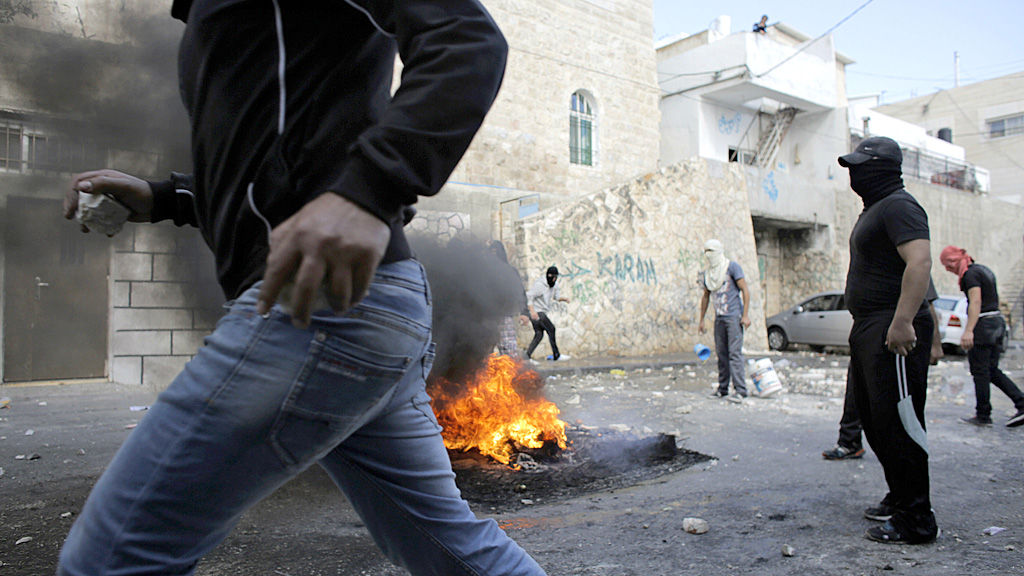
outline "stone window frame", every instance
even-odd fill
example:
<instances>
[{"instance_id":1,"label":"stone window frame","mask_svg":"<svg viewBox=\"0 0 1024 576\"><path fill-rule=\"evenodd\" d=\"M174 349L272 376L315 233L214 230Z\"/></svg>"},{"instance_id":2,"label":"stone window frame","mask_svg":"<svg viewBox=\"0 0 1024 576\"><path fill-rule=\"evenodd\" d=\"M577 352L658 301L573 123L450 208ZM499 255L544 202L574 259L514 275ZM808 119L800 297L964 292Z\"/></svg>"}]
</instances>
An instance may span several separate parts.
<instances>
[{"instance_id":1,"label":"stone window frame","mask_svg":"<svg viewBox=\"0 0 1024 576\"><path fill-rule=\"evenodd\" d=\"M598 117L596 101L592 93L584 89L578 89L572 93L570 100L569 147L570 164L593 167L597 165L598 153Z\"/></svg>"}]
</instances>

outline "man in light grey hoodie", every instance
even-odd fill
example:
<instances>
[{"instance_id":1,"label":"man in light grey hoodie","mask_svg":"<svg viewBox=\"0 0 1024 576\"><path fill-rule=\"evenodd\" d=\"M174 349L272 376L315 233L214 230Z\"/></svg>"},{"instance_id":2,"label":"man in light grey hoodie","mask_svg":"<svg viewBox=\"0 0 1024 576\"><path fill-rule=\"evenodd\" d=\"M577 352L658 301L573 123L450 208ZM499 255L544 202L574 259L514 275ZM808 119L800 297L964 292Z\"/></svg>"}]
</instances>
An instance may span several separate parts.
<instances>
[{"instance_id":1,"label":"man in light grey hoodie","mask_svg":"<svg viewBox=\"0 0 1024 576\"><path fill-rule=\"evenodd\" d=\"M561 357L556 341L556 329L548 316L553 302L558 301L569 302L569 298L560 295L558 283L559 270L554 266L550 266L547 270L544 278L538 278L531 286L527 293L527 301L530 318L535 334L526 352L527 359L531 359L532 354L543 338L545 331L548 335L552 351L551 360L556 361Z\"/></svg>"}]
</instances>

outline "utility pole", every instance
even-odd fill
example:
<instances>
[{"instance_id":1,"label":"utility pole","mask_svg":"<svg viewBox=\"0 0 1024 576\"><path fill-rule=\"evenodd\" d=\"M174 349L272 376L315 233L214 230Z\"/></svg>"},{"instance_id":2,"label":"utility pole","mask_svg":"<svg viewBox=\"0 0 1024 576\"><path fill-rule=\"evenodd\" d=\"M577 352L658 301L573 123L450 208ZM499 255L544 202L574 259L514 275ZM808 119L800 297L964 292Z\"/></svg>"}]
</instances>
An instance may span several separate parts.
<instances>
[{"instance_id":1,"label":"utility pole","mask_svg":"<svg viewBox=\"0 0 1024 576\"><path fill-rule=\"evenodd\" d=\"M959 73L959 55L957 51L954 51L954 88L959 87L960 83L959 78L960 74Z\"/></svg>"}]
</instances>

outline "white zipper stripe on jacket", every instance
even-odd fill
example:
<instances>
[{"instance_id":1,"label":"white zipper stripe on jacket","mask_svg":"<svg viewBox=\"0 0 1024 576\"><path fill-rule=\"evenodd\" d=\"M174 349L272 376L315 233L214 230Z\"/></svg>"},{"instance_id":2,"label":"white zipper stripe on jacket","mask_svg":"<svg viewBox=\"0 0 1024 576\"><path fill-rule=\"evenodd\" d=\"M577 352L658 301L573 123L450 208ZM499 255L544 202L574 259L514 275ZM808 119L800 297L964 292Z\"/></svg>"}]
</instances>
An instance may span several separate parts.
<instances>
[{"instance_id":1,"label":"white zipper stripe on jacket","mask_svg":"<svg viewBox=\"0 0 1024 576\"><path fill-rule=\"evenodd\" d=\"M275 16L275 24L279 55L278 62L279 102L279 113L277 131L279 136L283 134L286 114L286 86L285 81L286 59L282 17L278 0L272 0ZM250 182L247 188L247 200L252 210L265 226L267 234L267 243L269 247L272 226L269 221L260 211L255 204L253 194L254 182Z\"/></svg>"},{"instance_id":2,"label":"white zipper stripe on jacket","mask_svg":"<svg viewBox=\"0 0 1024 576\"><path fill-rule=\"evenodd\" d=\"M384 35L389 38L395 38L395 34L387 32L383 28L374 18L369 11L352 0L344 0L345 2L358 11L364 14L375 28Z\"/></svg>"},{"instance_id":3,"label":"white zipper stripe on jacket","mask_svg":"<svg viewBox=\"0 0 1024 576\"><path fill-rule=\"evenodd\" d=\"M191 202L193 207L193 210L197 224L200 221L198 207L196 201L195 194L190 190L182 188L176 188L175 190L176 194L182 194L187 195L191 198Z\"/></svg>"},{"instance_id":4,"label":"white zipper stripe on jacket","mask_svg":"<svg viewBox=\"0 0 1024 576\"><path fill-rule=\"evenodd\" d=\"M265 218L256 206L253 197L253 193L254 183L250 182L247 189L247 199L251 208L256 216L261 220L265 227L267 232L267 243L269 244L272 227L267 218Z\"/></svg>"},{"instance_id":5,"label":"white zipper stripe on jacket","mask_svg":"<svg viewBox=\"0 0 1024 576\"><path fill-rule=\"evenodd\" d=\"M286 59L282 17L278 0L272 0L274 7L279 56L278 63L279 99L279 110L278 127L277 131L279 135L283 133L286 113L286 86L285 81Z\"/></svg>"}]
</instances>

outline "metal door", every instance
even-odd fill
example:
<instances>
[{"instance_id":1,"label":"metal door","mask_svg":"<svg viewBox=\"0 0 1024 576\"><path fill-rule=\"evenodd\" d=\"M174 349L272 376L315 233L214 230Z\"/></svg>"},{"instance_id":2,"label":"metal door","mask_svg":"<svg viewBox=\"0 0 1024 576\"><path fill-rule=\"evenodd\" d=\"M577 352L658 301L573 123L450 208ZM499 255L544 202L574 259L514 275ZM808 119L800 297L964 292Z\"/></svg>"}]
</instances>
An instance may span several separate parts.
<instances>
[{"instance_id":1,"label":"metal door","mask_svg":"<svg viewBox=\"0 0 1024 576\"><path fill-rule=\"evenodd\" d=\"M63 219L59 200L18 197L8 197L4 237L5 263L4 286L4 381L20 381L104 377L106 364L108 324L108 283L110 240L102 235L81 233L76 225Z\"/></svg>"}]
</instances>

